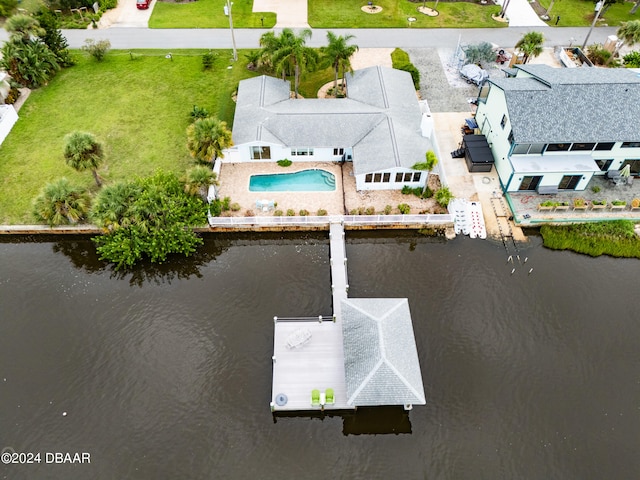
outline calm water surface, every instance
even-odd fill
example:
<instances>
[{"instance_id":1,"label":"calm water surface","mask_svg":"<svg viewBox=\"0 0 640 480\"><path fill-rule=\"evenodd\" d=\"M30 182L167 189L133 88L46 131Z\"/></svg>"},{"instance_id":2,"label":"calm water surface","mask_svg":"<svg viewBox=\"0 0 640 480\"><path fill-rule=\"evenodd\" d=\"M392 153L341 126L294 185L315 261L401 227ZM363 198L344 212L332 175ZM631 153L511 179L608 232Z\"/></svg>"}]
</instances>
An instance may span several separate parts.
<instances>
[{"instance_id":1,"label":"calm water surface","mask_svg":"<svg viewBox=\"0 0 640 480\"><path fill-rule=\"evenodd\" d=\"M415 407L408 416L395 410L355 418L273 418L270 411L273 316L314 315L331 313L329 249L325 235L296 237L258 236L211 237L195 259L174 261L168 266L139 268L133 274L117 275L99 263L89 242L82 239L46 242L0 243L0 445L21 452L91 452L91 465L0 465L0 479L315 479L338 478L361 479L635 479L640 475L640 326L637 303L639 261L593 258L543 249L536 237L521 253L529 259L512 274L501 244L463 238L447 242L415 236L365 236L349 234L347 247L351 297L409 297L428 405Z\"/></svg>"}]
</instances>

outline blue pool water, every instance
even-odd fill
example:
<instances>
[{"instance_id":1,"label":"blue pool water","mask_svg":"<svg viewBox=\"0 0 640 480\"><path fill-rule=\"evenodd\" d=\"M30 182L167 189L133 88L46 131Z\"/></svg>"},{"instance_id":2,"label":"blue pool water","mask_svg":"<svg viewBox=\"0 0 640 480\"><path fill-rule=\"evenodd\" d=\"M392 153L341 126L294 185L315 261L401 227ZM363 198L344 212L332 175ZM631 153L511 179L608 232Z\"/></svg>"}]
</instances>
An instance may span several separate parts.
<instances>
[{"instance_id":1,"label":"blue pool water","mask_svg":"<svg viewBox=\"0 0 640 480\"><path fill-rule=\"evenodd\" d=\"M250 176L249 190L255 192L270 191L268 192L305 191L335 191L335 177L332 173L319 169L310 169L293 173L254 175Z\"/></svg>"}]
</instances>

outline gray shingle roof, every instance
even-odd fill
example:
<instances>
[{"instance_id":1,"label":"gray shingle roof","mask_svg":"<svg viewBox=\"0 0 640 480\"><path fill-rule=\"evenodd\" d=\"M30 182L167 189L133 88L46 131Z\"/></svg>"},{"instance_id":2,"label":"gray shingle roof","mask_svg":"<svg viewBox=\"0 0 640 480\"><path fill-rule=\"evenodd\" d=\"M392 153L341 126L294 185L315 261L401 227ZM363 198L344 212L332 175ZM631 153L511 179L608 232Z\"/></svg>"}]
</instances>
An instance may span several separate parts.
<instances>
[{"instance_id":1,"label":"gray shingle roof","mask_svg":"<svg viewBox=\"0 0 640 480\"><path fill-rule=\"evenodd\" d=\"M426 401L409 308L408 299L347 299L342 301L342 321L343 329L347 404L355 406L401 405L408 404L425 404Z\"/></svg>"},{"instance_id":2,"label":"gray shingle roof","mask_svg":"<svg viewBox=\"0 0 640 480\"><path fill-rule=\"evenodd\" d=\"M491 79L490 82L504 91L515 143L552 143L637 141L640 137L640 77L637 73L623 69L585 68L563 69L540 65L516 65L521 72L514 78ZM534 77L524 76L523 72Z\"/></svg>"},{"instance_id":3,"label":"gray shingle roof","mask_svg":"<svg viewBox=\"0 0 640 480\"><path fill-rule=\"evenodd\" d=\"M289 99L289 83L272 77L257 77L240 82L233 128L233 140L236 145L257 141L278 143L291 147L354 147L354 168L356 175L400 166L409 168L415 163L423 160L426 151L433 148L429 140L421 135L421 112L410 75L406 72L384 67L371 67L355 72L347 78L349 99Z\"/></svg>"}]
</instances>

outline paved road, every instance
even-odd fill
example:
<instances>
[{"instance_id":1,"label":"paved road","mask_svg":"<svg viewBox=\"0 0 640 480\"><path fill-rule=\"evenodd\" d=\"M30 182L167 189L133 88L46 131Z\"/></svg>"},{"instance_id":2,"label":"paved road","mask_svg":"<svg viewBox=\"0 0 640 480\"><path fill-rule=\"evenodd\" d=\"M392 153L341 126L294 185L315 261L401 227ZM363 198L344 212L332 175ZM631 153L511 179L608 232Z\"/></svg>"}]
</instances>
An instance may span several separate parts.
<instances>
[{"instance_id":1,"label":"paved road","mask_svg":"<svg viewBox=\"0 0 640 480\"><path fill-rule=\"evenodd\" d=\"M513 47L523 34L534 29L530 27L514 27L510 28L482 29L331 29L338 35L353 34L360 48L398 47L403 48L455 48L459 38L464 43L476 43L482 41L489 41L503 47ZM68 40L70 48L80 48L86 38L101 39L108 39L114 49L144 48L157 49L202 48L232 48L231 37L229 29L176 29L112 28L101 30L64 30L63 34ZM580 46L587 35L588 27L536 27L535 30L544 33L546 47L571 44ZM267 30L261 29L235 29L237 48L257 48L260 36ZM597 27L589 38L589 43L604 43L608 35L615 34L617 27ZM309 46L323 46L326 42L326 29L314 29ZM0 30L0 41L4 41L7 37L5 30Z\"/></svg>"}]
</instances>

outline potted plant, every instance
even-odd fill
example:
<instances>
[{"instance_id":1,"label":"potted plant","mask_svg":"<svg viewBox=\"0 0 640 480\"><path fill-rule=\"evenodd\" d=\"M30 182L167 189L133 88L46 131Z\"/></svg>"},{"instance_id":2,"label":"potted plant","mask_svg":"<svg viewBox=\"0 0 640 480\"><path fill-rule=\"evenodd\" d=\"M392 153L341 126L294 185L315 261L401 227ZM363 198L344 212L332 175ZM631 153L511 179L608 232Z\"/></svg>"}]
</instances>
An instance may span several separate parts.
<instances>
[{"instance_id":1,"label":"potted plant","mask_svg":"<svg viewBox=\"0 0 640 480\"><path fill-rule=\"evenodd\" d=\"M640 198L634 198L631 202L631 211L640 209Z\"/></svg>"},{"instance_id":2,"label":"potted plant","mask_svg":"<svg viewBox=\"0 0 640 480\"><path fill-rule=\"evenodd\" d=\"M615 200L611 202L611 210L621 210L625 209L626 205L626 201L619 200Z\"/></svg>"},{"instance_id":3,"label":"potted plant","mask_svg":"<svg viewBox=\"0 0 640 480\"><path fill-rule=\"evenodd\" d=\"M569 206L569 203L564 201L560 201L562 202L556 202L555 205L555 210L568 210Z\"/></svg>"},{"instance_id":4,"label":"potted plant","mask_svg":"<svg viewBox=\"0 0 640 480\"><path fill-rule=\"evenodd\" d=\"M587 206L587 203L585 199L580 197L578 198L574 198L573 203L573 209L576 210L586 210Z\"/></svg>"},{"instance_id":5,"label":"potted plant","mask_svg":"<svg viewBox=\"0 0 640 480\"><path fill-rule=\"evenodd\" d=\"M606 206L606 200L592 200L591 203L592 206L592 210L600 209L604 209Z\"/></svg>"},{"instance_id":6,"label":"potted plant","mask_svg":"<svg viewBox=\"0 0 640 480\"><path fill-rule=\"evenodd\" d=\"M548 200L538 204L538 210L541 211L547 211L551 210L556 207L556 202L549 200Z\"/></svg>"}]
</instances>

